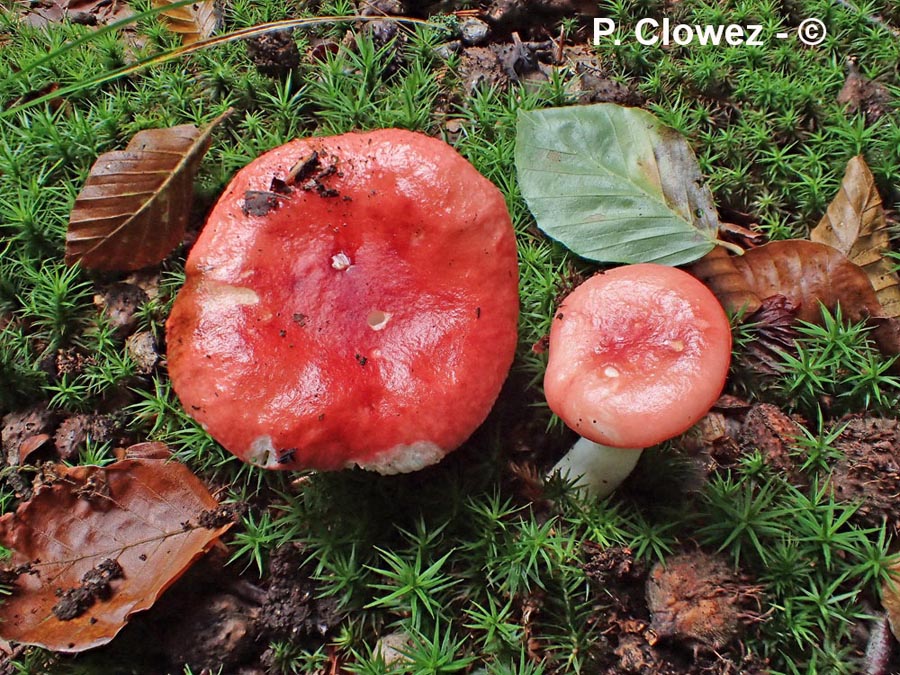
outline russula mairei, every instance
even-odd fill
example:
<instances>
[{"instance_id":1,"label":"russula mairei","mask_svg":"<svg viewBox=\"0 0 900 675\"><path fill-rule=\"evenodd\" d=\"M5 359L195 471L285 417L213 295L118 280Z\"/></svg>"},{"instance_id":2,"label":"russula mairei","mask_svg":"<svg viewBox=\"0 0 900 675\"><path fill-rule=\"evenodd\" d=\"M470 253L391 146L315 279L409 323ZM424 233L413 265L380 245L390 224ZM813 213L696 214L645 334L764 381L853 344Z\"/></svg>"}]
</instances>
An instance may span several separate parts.
<instances>
[{"instance_id":1,"label":"russula mairei","mask_svg":"<svg viewBox=\"0 0 900 675\"><path fill-rule=\"evenodd\" d=\"M212 211L187 260L185 282L167 323L168 359L172 385L187 411L222 445L243 460L269 468L330 470L357 465L385 473L408 472L436 462L461 444L484 421L508 373L515 351L518 310L516 245L503 194L445 142L400 129L295 140L258 158L237 174Z\"/></svg>"},{"instance_id":2,"label":"russula mairei","mask_svg":"<svg viewBox=\"0 0 900 675\"><path fill-rule=\"evenodd\" d=\"M681 434L702 418L720 395L728 372L731 353L731 335L728 317L712 292L693 276L675 268L654 264L639 264L615 268L589 278L564 299L553 319L544 387L549 408L582 437L554 469L594 495L606 496L630 473L639 458L641 450Z\"/></svg>"}]
</instances>

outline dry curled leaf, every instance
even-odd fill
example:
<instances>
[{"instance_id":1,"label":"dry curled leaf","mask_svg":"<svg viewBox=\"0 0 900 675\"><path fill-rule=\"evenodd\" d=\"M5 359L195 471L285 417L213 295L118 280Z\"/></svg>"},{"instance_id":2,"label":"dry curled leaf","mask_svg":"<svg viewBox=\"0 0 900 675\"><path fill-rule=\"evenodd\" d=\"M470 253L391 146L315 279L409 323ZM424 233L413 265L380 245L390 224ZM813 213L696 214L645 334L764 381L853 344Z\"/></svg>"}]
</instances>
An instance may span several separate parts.
<instances>
[{"instance_id":1,"label":"dry curled leaf","mask_svg":"<svg viewBox=\"0 0 900 675\"><path fill-rule=\"evenodd\" d=\"M866 273L837 250L829 245L803 240L786 240L772 242L748 251L743 255L731 258L737 269L744 277L750 289L763 299L781 294L797 309L797 318L812 323L821 321L820 302L833 312L839 304L845 318L854 322L881 315L881 307Z\"/></svg>"},{"instance_id":2,"label":"dry curled leaf","mask_svg":"<svg viewBox=\"0 0 900 675\"><path fill-rule=\"evenodd\" d=\"M184 45L189 45L212 36L219 27L221 20L221 13L213 0L199 0L193 3L165 9L160 13L161 18L172 32L180 34ZM152 4L154 8L163 8L173 4L172 0L153 0Z\"/></svg>"},{"instance_id":3,"label":"dry curled leaf","mask_svg":"<svg viewBox=\"0 0 900 675\"><path fill-rule=\"evenodd\" d=\"M862 156L856 156L848 162L839 192L829 206L821 221L810 233L810 240L833 246L867 273L882 308L882 315L889 317L900 317L900 277L893 271L894 265L883 256L890 248L890 235L882 201L875 184L875 179Z\"/></svg>"},{"instance_id":4,"label":"dry curled leaf","mask_svg":"<svg viewBox=\"0 0 900 675\"><path fill-rule=\"evenodd\" d=\"M690 266L689 271L695 276L711 288L721 303L730 313L747 316L757 311L763 302L760 296L752 290L744 276L738 269L732 256L722 247L716 247Z\"/></svg>"},{"instance_id":5,"label":"dry curled leaf","mask_svg":"<svg viewBox=\"0 0 900 675\"><path fill-rule=\"evenodd\" d=\"M146 609L230 526L203 516L220 507L201 481L183 465L159 459L127 459L108 466L55 466L30 500L0 519L0 543L13 551L6 574L13 577L12 594L0 604L0 637L11 641L39 645L55 651L76 652L99 646L112 640L134 612Z\"/></svg>"},{"instance_id":6,"label":"dry curled leaf","mask_svg":"<svg viewBox=\"0 0 900 675\"><path fill-rule=\"evenodd\" d=\"M100 156L92 167L85 186L77 198L71 215L66 238L66 264L80 263L85 268L108 271L131 271L158 263L181 242L189 218L193 191L193 178L208 147L213 129L229 112L225 112L202 131L191 125L141 131L134 136L125 150L108 152Z\"/></svg>"}]
</instances>

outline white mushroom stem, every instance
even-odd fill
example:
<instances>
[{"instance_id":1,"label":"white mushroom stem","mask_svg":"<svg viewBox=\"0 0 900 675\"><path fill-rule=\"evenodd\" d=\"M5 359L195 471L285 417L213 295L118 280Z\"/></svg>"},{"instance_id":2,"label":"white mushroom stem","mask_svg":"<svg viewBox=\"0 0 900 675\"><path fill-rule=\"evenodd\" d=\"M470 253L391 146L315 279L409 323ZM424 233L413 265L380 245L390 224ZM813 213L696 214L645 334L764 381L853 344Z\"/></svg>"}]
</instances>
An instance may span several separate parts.
<instances>
[{"instance_id":1,"label":"white mushroom stem","mask_svg":"<svg viewBox=\"0 0 900 675\"><path fill-rule=\"evenodd\" d=\"M552 473L559 473L562 478L573 481L573 486L583 491L585 495L598 499L602 499L612 493L632 471L636 465L642 452L642 448L618 448L600 444L581 437L553 468Z\"/></svg>"}]
</instances>

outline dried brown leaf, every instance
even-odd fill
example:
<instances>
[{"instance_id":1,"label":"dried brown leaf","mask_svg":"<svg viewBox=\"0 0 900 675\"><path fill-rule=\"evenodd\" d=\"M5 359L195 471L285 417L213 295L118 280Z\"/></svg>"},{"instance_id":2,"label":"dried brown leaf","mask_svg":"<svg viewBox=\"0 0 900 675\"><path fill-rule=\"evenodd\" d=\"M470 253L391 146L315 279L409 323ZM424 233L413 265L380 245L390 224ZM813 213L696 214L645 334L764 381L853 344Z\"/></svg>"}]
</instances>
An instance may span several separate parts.
<instances>
[{"instance_id":1,"label":"dried brown leaf","mask_svg":"<svg viewBox=\"0 0 900 675\"><path fill-rule=\"evenodd\" d=\"M858 266L849 261L841 252L828 245L804 240L785 240L772 242L750 250L741 256L731 258L752 291L762 298L781 295L797 308L797 318L812 323L821 322L820 302L833 312L839 304L844 317L854 322L881 315L881 307L866 273Z\"/></svg>"},{"instance_id":2,"label":"dried brown leaf","mask_svg":"<svg viewBox=\"0 0 900 675\"><path fill-rule=\"evenodd\" d=\"M745 316L753 313L761 307L761 298L750 287L744 276L735 265L734 259L723 247L716 247L690 266L689 271L709 287L728 311L735 314L741 313Z\"/></svg>"},{"instance_id":3,"label":"dried brown leaf","mask_svg":"<svg viewBox=\"0 0 900 675\"><path fill-rule=\"evenodd\" d=\"M883 256L890 248L890 236L882 200L877 190L874 178L862 155L853 158L848 162L839 192L829 206L821 221L810 233L810 240L830 245L845 254L850 261L863 268L870 280L883 310L883 315L889 317L900 317L900 279L893 269L893 264Z\"/></svg>"},{"instance_id":4,"label":"dried brown leaf","mask_svg":"<svg viewBox=\"0 0 900 675\"><path fill-rule=\"evenodd\" d=\"M45 433L36 435L28 439L20 445L19 450L18 465L24 465L32 455L43 447L52 437L48 434Z\"/></svg>"},{"instance_id":5,"label":"dried brown leaf","mask_svg":"<svg viewBox=\"0 0 900 675\"><path fill-rule=\"evenodd\" d=\"M125 19L135 14L127 2L109 2L109 0L44 0L30 1L20 0L14 4L20 7L20 17L26 24L36 27L44 27L51 23L57 23L67 20L74 23L93 26L110 24Z\"/></svg>"},{"instance_id":6,"label":"dried brown leaf","mask_svg":"<svg viewBox=\"0 0 900 675\"><path fill-rule=\"evenodd\" d=\"M172 32L180 34L184 45L189 45L210 37L214 34L221 24L221 13L213 0L199 0L193 3L163 10L160 14L161 18ZM153 8L162 8L173 4L171 0L153 0L152 4Z\"/></svg>"},{"instance_id":7,"label":"dried brown leaf","mask_svg":"<svg viewBox=\"0 0 900 675\"><path fill-rule=\"evenodd\" d=\"M0 518L0 543L14 551L8 567L19 572L10 595L0 606L0 637L11 641L39 645L55 651L76 652L99 646L112 640L133 613L148 608L231 524L208 528L201 525L202 515L219 507L202 482L182 464L156 459L127 459L108 466L57 466L28 502Z\"/></svg>"},{"instance_id":8,"label":"dried brown leaf","mask_svg":"<svg viewBox=\"0 0 900 675\"><path fill-rule=\"evenodd\" d=\"M900 640L900 564L895 563L888 568L889 579L884 582L881 589L882 601L882 606L886 611L890 628L892 633L896 639Z\"/></svg>"},{"instance_id":9,"label":"dried brown leaf","mask_svg":"<svg viewBox=\"0 0 900 675\"><path fill-rule=\"evenodd\" d=\"M66 238L66 260L68 264L80 263L83 267L107 271L130 271L158 263L182 241L190 212L193 190L193 178L208 147L213 129L223 118L223 114L201 131L191 124L169 128L144 130L135 135L124 151L113 151L101 155L92 167L86 183L74 205Z\"/></svg>"}]
</instances>

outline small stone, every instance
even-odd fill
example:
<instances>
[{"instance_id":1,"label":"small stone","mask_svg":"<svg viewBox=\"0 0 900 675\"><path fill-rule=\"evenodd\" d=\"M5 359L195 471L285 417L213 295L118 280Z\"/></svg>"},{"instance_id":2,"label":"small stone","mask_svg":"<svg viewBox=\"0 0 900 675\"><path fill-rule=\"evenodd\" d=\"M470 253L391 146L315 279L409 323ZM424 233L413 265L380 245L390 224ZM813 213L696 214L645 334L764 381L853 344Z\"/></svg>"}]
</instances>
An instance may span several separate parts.
<instances>
[{"instance_id":1,"label":"small stone","mask_svg":"<svg viewBox=\"0 0 900 675\"><path fill-rule=\"evenodd\" d=\"M377 642L375 648L375 653L379 655L386 666L401 666L410 659L405 656L404 652L409 650L411 643L410 636L406 633L402 631L398 631L382 636Z\"/></svg>"},{"instance_id":2,"label":"small stone","mask_svg":"<svg viewBox=\"0 0 900 675\"><path fill-rule=\"evenodd\" d=\"M125 345L127 353L135 363L137 374L146 375L152 372L159 360L159 354L157 350L156 340L149 331L139 331L128 338Z\"/></svg>"},{"instance_id":3,"label":"small stone","mask_svg":"<svg viewBox=\"0 0 900 675\"><path fill-rule=\"evenodd\" d=\"M96 15L90 12L78 11L68 12L67 17L71 23L86 26L98 26L98 19Z\"/></svg>"},{"instance_id":4,"label":"small stone","mask_svg":"<svg viewBox=\"0 0 900 675\"><path fill-rule=\"evenodd\" d=\"M188 665L196 672L221 672L222 666L226 667L225 672L234 673L238 664L248 661L254 653L259 637L259 607L253 603L226 592L219 592L200 597L204 603L196 605L173 620L174 624L163 637L164 650L173 662Z\"/></svg>"},{"instance_id":5,"label":"small stone","mask_svg":"<svg viewBox=\"0 0 900 675\"><path fill-rule=\"evenodd\" d=\"M134 329L138 320L136 313L139 308L150 299L148 293L136 284L120 282L100 288L98 293L94 297L94 305L104 313L110 325L120 337L130 334Z\"/></svg>"},{"instance_id":6,"label":"small stone","mask_svg":"<svg viewBox=\"0 0 900 675\"><path fill-rule=\"evenodd\" d=\"M403 3L399 0L369 0L363 4L360 12L361 16L400 16L406 14L406 9Z\"/></svg>"},{"instance_id":7,"label":"small stone","mask_svg":"<svg viewBox=\"0 0 900 675\"><path fill-rule=\"evenodd\" d=\"M462 43L468 46L473 46L482 44L487 40L490 30L488 24L476 18L468 18L462 25L460 29Z\"/></svg>"},{"instance_id":8,"label":"small stone","mask_svg":"<svg viewBox=\"0 0 900 675\"><path fill-rule=\"evenodd\" d=\"M452 41L446 42L439 45L434 48L434 52L437 57L445 61L449 59L454 55L459 53L462 48L462 43L458 40L454 40Z\"/></svg>"},{"instance_id":9,"label":"small stone","mask_svg":"<svg viewBox=\"0 0 900 675\"><path fill-rule=\"evenodd\" d=\"M394 39L398 35L399 29L398 22L386 19L368 22L366 26L367 30L375 40L376 44L383 45Z\"/></svg>"}]
</instances>

